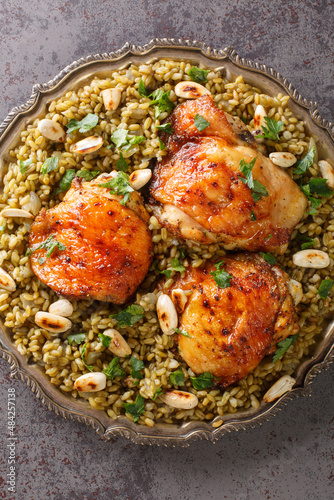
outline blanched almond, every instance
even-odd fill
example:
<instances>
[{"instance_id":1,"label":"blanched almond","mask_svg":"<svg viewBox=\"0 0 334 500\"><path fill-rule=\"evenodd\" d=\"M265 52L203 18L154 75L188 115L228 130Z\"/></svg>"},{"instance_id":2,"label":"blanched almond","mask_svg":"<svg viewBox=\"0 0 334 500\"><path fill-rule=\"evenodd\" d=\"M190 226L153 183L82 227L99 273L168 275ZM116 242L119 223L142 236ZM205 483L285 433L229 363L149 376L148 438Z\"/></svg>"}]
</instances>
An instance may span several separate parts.
<instances>
[{"instance_id":1,"label":"blanched almond","mask_svg":"<svg viewBox=\"0 0 334 500\"><path fill-rule=\"evenodd\" d=\"M132 173L129 178L131 185L133 189L138 190L140 189L151 179L152 175L152 171L149 169L144 169L140 170L137 170Z\"/></svg>"},{"instance_id":2,"label":"blanched almond","mask_svg":"<svg viewBox=\"0 0 334 500\"><path fill-rule=\"evenodd\" d=\"M322 160L318 162L318 163L322 177L326 179L327 179L327 185L332 189L334 189L334 172L333 168L330 164L330 163L324 160Z\"/></svg>"},{"instance_id":3,"label":"blanched almond","mask_svg":"<svg viewBox=\"0 0 334 500\"><path fill-rule=\"evenodd\" d=\"M103 96L103 101L105 108L107 111L111 110L115 110L118 108L121 98L121 89L119 88L113 88L111 89L105 89L105 90L101 92L102 98Z\"/></svg>"},{"instance_id":4,"label":"blanched almond","mask_svg":"<svg viewBox=\"0 0 334 500\"><path fill-rule=\"evenodd\" d=\"M101 148L103 144L103 140L102 137L98 136L90 136L74 144L71 148L71 152L77 153L80 154L88 154L96 151Z\"/></svg>"},{"instance_id":5,"label":"blanched almond","mask_svg":"<svg viewBox=\"0 0 334 500\"><path fill-rule=\"evenodd\" d=\"M167 335L172 335L177 327L178 323L178 318L176 310L174 305L170 297L165 294L161 294L157 301L157 313L161 330Z\"/></svg>"},{"instance_id":6,"label":"blanched almond","mask_svg":"<svg viewBox=\"0 0 334 500\"><path fill-rule=\"evenodd\" d=\"M278 398L287 392L289 392L292 388L296 381L295 379L288 375L283 375L280 379L276 381L272 387L267 391L263 397L264 402L271 402Z\"/></svg>"},{"instance_id":7,"label":"blanched almond","mask_svg":"<svg viewBox=\"0 0 334 500\"><path fill-rule=\"evenodd\" d=\"M66 134L64 129L59 123L49 119L42 119L38 124L38 128L42 135L48 139L49 139L56 142L64 142Z\"/></svg>"},{"instance_id":8,"label":"blanched almond","mask_svg":"<svg viewBox=\"0 0 334 500\"><path fill-rule=\"evenodd\" d=\"M92 373L87 373L81 376L76 380L74 384L74 388L81 392L95 392L103 390L106 386L106 375L101 372L90 372Z\"/></svg>"},{"instance_id":9,"label":"blanched almond","mask_svg":"<svg viewBox=\"0 0 334 500\"><path fill-rule=\"evenodd\" d=\"M184 311L186 304L188 300L187 296L184 290L180 289L173 289L172 294L172 300L175 306L177 313L181 313Z\"/></svg>"},{"instance_id":10,"label":"blanched almond","mask_svg":"<svg viewBox=\"0 0 334 500\"><path fill-rule=\"evenodd\" d=\"M0 288L4 289L8 291L12 292L16 290L16 284L13 278L5 271L0 267Z\"/></svg>"},{"instance_id":11,"label":"blanched almond","mask_svg":"<svg viewBox=\"0 0 334 500\"><path fill-rule=\"evenodd\" d=\"M176 390L172 390L165 393L159 396L162 401L171 406L175 408L186 409L191 409L198 405L198 397L193 394L187 392Z\"/></svg>"},{"instance_id":12,"label":"blanched almond","mask_svg":"<svg viewBox=\"0 0 334 500\"><path fill-rule=\"evenodd\" d=\"M296 163L297 159L292 153L286 152L274 152L269 154L269 157L272 162L276 165L282 168L288 168L292 166L292 165Z\"/></svg>"},{"instance_id":13,"label":"blanched almond","mask_svg":"<svg viewBox=\"0 0 334 500\"><path fill-rule=\"evenodd\" d=\"M262 125L265 125L264 117L267 117L266 111L262 105L257 105L254 115L253 119L254 123L254 130L252 134L256 139L259 142L263 142L265 138L258 138L257 136L263 134Z\"/></svg>"},{"instance_id":14,"label":"blanched almond","mask_svg":"<svg viewBox=\"0 0 334 500\"><path fill-rule=\"evenodd\" d=\"M12 208L6 208L0 212L0 216L3 217L8 217L13 218L17 217L28 218L32 218L34 217L31 213L27 211L22 209Z\"/></svg>"},{"instance_id":15,"label":"blanched almond","mask_svg":"<svg viewBox=\"0 0 334 500\"><path fill-rule=\"evenodd\" d=\"M70 329L73 323L68 319L58 315L42 311L38 311L35 316L35 323L40 327L44 329L53 333L61 333L66 331Z\"/></svg>"},{"instance_id":16,"label":"blanched almond","mask_svg":"<svg viewBox=\"0 0 334 500\"><path fill-rule=\"evenodd\" d=\"M110 347L109 345L109 350L116 355L122 357L124 357L131 354L131 348L123 337L117 330L113 329L108 329L103 332L103 334L111 338Z\"/></svg>"},{"instance_id":17,"label":"blanched almond","mask_svg":"<svg viewBox=\"0 0 334 500\"><path fill-rule=\"evenodd\" d=\"M72 315L73 313L73 307L70 301L66 299L61 299L49 305L49 311L51 314L55 314L64 317L68 317Z\"/></svg>"},{"instance_id":18,"label":"blanched almond","mask_svg":"<svg viewBox=\"0 0 334 500\"><path fill-rule=\"evenodd\" d=\"M204 95L210 95L210 91L208 90L203 86L195 82L187 81L182 81L184 82L180 82L176 85L174 90L176 95L179 97L187 99L195 99L200 97Z\"/></svg>"},{"instance_id":19,"label":"blanched almond","mask_svg":"<svg viewBox=\"0 0 334 500\"><path fill-rule=\"evenodd\" d=\"M298 266L302 267L317 268L319 269L328 267L330 263L330 259L327 253L319 250L309 249L305 250L301 250L293 255L293 263Z\"/></svg>"},{"instance_id":20,"label":"blanched almond","mask_svg":"<svg viewBox=\"0 0 334 500\"><path fill-rule=\"evenodd\" d=\"M301 301L303 297L303 291L302 284L297 281L293 279L289 279L287 283L289 291L294 301L295 305L298 305Z\"/></svg>"}]
</instances>

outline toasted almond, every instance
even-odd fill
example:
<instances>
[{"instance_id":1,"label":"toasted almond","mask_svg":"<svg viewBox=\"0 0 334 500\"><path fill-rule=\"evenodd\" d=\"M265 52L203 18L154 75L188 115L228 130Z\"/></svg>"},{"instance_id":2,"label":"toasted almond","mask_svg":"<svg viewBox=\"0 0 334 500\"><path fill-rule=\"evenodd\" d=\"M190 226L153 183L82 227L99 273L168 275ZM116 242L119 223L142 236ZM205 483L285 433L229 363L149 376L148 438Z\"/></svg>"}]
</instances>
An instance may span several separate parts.
<instances>
[{"instance_id":1,"label":"toasted almond","mask_svg":"<svg viewBox=\"0 0 334 500\"><path fill-rule=\"evenodd\" d=\"M271 402L278 398L287 392L289 392L292 388L296 381L295 379L288 375L283 375L280 379L276 381L272 387L267 391L263 397L264 402Z\"/></svg>"},{"instance_id":2,"label":"toasted almond","mask_svg":"<svg viewBox=\"0 0 334 500\"><path fill-rule=\"evenodd\" d=\"M0 288L4 289L8 291L12 292L16 290L16 284L13 278L4 270L0 267Z\"/></svg>"},{"instance_id":3,"label":"toasted almond","mask_svg":"<svg viewBox=\"0 0 334 500\"><path fill-rule=\"evenodd\" d=\"M71 148L71 152L77 153L80 154L88 154L96 151L102 147L103 143L103 138L99 136L90 136L74 144Z\"/></svg>"},{"instance_id":4,"label":"toasted almond","mask_svg":"<svg viewBox=\"0 0 334 500\"><path fill-rule=\"evenodd\" d=\"M142 188L151 178L153 172L149 169L143 169L141 170L137 170L132 173L129 178L131 185L133 189L138 190Z\"/></svg>"},{"instance_id":5,"label":"toasted almond","mask_svg":"<svg viewBox=\"0 0 334 500\"><path fill-rule=\"evenodd\" d=\"M282 168L288 168L295 164L297 160L297 158L292 153L286 152L274 152L269 154L269 157L272 162L276 165Z\"/></svg>"},{"instance_id":6,"label":"toasted almond","mask_svg":"<svg viewBox=\"0 0 334 500\"><path fill-rule=\"evenodd\" d=\"M196 395L183 391L175 390L171 390L159 396L162 401L171 406L175 408L186 409L192 409L198 405L198 399Z\"/></svg>"},{"instance_id":7,"label":"toasted almond","mask_svg":"<svg viewBox=\"0 0 334 500\"><path fill-rule=\"evenodd\" d=\"M172 300L176 309L177 313L181 313L184 311L188 298L184 290L180 289L173 289L172 294Z\"/></svg>"},{"instance_id":8,"label":"toasted almond","mask_svg":"<svg viewBox=\"0 0 334 500\"><path fill-rule=\"evenodd\" d=\"M73 323L68 319L58 315L42 311L38 311L35 316L35 322L39 327L43 328L48 331L55 333L61 333L66 331L70 329Z\"/></svg>"},{"instance_id":9,"label":"toasted almond","mask_svg":"<svg viewBox=\"0 0 334 500\"><path fill-rule=\"evenodd\" d=\"M106 386L106 375L101 372L90 372L92 373L87 373L81 376L76 380L74 384L74 388L81 392L95 392L103 390Z\"/></svg>"},{"instance_id":10,"label":"toasted almond","mask_svg":"<svg viewBox=\"0 0 334 500\"><path fill-rule=\"evenodd\" d=\"M49 139L56 142L64 142L66 134L64 129L59 123L49 119L42 119L38 124L38 128L42 135L48 139Z\"/></svg>"},{"instance_id":11,"label":"toasted almond","mask_svg":"<svg viewBox=\"0 0 334 500\"><path fill-rule=\"evenodd\" d=\"M121 357L125 357L126 355L130 355L132 351L130 347L126 341L123 337L117 330L113 329L108 329L103 332L103 334L111 338L110 347L109 345L109 350L116 355Z\"/></svg>"},{"instance_id":12,"label":"toasted almond","mask_svg":"<svg viewBox=\"0 0 334 500\"><path fill-rule=\"evenodd\" d=\"M31 191L30 194L30 198L29 202L28 202L22 206L22 209L32 213L33 215L37 215L41 208L41 201L37 194L33 191Z\"/></svg>"},{"instance_id":13,"label":"toasted almond","mask_svg":"<svg viewBox=\"0 0 334 500\"><path fill-rule=\"evenodd\" d=\"M0 212L0 216L3 217L8 217L13 218L17 217L26 218L33 218L33 215L27 211L22 209L12 208L6 208Z\"/></svg>"},{"instance_id":14,"label":"toasted almond","mask_svg":"<svg viewBox=\"0 0 334 500\"><path fill-rule=\"evenodd\" d=\"M258 138L257 136L263 134L262 125L265 125L264 117L267 117L266 111L262 105L257 105L254 115L253 119L254 123L254 130L252 134L256 139L259 142L263 142L265 138Z\"/></svg>"},{"instance_id":15,"label":"toasted almond","mask_svg":"<svg viewBox=\"0 0 334 500\"><path fill-rule=\"evenodd\" d=\"M172 335L177 327L178 323L178 318L176 310L174 305L170 297L165 294L161 294L158 299L156 308L160 326L163 332L167 335Z\"/></svg>"},{"instance_id":16,"label":"toasted almond","mask_svg":"<svg viewBox=\"0 0 334 500\"><path fill-rule=\"evenodd\" d=\"M295 305L298 305L301 301L303 297L303 291L302 284L297 281L293 279L289 279L287 283L289 291L294 301Z\"/></svg>"},{"instance_id":17,"label":"toasted almond","mask_svg":"<svg viewBox=\"0 0 334 500\"><path fill-rule=\"evenodd\" d=\"M121 96L122 93L120 88L109 88L111 89L106 89L101 92L102 98L103 96L103 101L105 108L107 111L112 110L116 110L120 104Z\"/></svg>"},{"instance_id":18,"label":"toasted almond","mask_svg":"<svg viewBox=\"0 0 334 500\"><path fill-rule=\"evenodd\" d=\"M72 315L73 313L73 307L70 301L66 299L61 299L49 305L49 311L51 314L55 314L64 317L68 317Z\"/></svg>"},{"instance_id":19,"label":"toasted almond","mask_svg":"<svg viewBox=\"0 0 334 500\"><path fill-rule=\"evenodd\" d=\"M182 81L184 82L180 82L176 85L174 90L176 95L179 97L187 99L195 99L200 97L204 95L210 95L210 91L208 90L203 86L195 82L187 81Z\"/></svg>"},{"instance_id":20,"label":"toasted almond","mask_svg":"<svg viewBox=\"0 0 334 500\"><path fill-rule=\"evenodd\" d=\"M330 164L330 163L324 160L322 160L318 162L318 163L322 177L326 179L327 181L327 185L332 189L334 189L334 172L333 168Z\"/></svg>"},{"instance_id":21,"label":"toasted almond","mask_svg":"<svg viewBox=\"0 0 334 500\"><path fill-rule=\"evenodd\" d=\"M329 255L325 252L318 250L310 249L302 250L298 252L293 255L293 263L296 265L301 267L318 268L318 269L325 268L330 264L330 260Z\"/></svg>"}]
</instances>

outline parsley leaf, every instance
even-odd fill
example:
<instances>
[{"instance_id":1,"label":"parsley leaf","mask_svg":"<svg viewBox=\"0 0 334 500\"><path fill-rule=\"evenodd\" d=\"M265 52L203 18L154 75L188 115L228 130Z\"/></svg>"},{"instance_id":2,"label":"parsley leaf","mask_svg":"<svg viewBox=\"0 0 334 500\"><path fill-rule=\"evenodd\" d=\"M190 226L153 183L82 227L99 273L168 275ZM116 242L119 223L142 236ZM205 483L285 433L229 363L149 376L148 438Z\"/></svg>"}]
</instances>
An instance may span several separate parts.
<instances>
[{"instance_id":1,"label":"parsley leaf","mask_svg":"<svg viewBox=\"0 0 334 500\"><path fill-rule=\"evenodd\" d=\"M273 361L274 363L278 360L282 358L282 357L288 349L297 339L299 335L298 333L289 337L288 337L277 344L278 349L276 351L273 357Z\"/></svg>"},{"instance_id":2,"label":"parsley leaf","mask_svg":"<svg viewBox=\"0 0 334 500\"><path fill-rule=\"evenodd\" d=\"M146 89L145 85L142 79L141 79L139 83L138 89L139 95L144 97L148 97L150 96L150 92Z\"/></svg>"},{"instance_id":3,"label":"parsley leaf","mask_svg":"<svg viewBox=\"0 0 334 500\"><path fill-rule=\"evenodd\" d=\"M68 133L72 132L78 129L80 133L84 133L88 131L97 125L99 119L98 115L90 113L88 115L84 117L81 121L78 121L74 119L69 120L69 121L67 125L67 133Z\"/></svg>"},{"instance_id":4,"label":"parsley leaf","mask_svg":"<svg viewBox=\"0 0 334 500\"><path fill-rule=\"evenodd\" d=\"M178 258L176 257L171 261L171 265L173 270L182 273L184 270L185 272L185 267L180 263Z\"/></svg>"},{"instance_id":5,"label":"parsley leaf","mask_svg":"<svg viewBox=\"0 0 334 500\"><path fill-rule=\"evenodd\" d=\"M178 386L183 386L184 384L185 377L181 368L178 369L178 370L171 373L169 379L171 383L172 384Z\"/></svg>"},{"instance_id":6,"label":"parsley leaf","mask_svg":"<svg viewBox=\"0 0 334 500\"><path fill-rule=\"evenodd\" d=\"M162 131L169 135L172 135L174 131L174 129L172 127L171 123L165 123L165 124L157 126L156 127L157 129Z\"/></svg>"},{"instance_id":7,"label":"parsley leaf","mask_svg":"<svg viewBox=\"0 0 334 500\"><path fill-rule=\"evenodd\" d=\"M261 138L271 139L275 141L279 140L278 133L282 131L284 126L283 122L281 121L276 122L275 120L268 117L264 117L267 127L266 127L262 125L261 127L264 133L263 135L259 135L256 137Z\"/></svg>"},{"instance_id":8,"label":"parsley leaf","mask_svg":"<svg viewBox=\"0 0 334 500\"><path fill-rule=\"evenodd\" d=\"M191 77L192 81L193 81L200 84L207 83L207 76L210 71L211 70L205 70L195 66L194 66L186 73Z\"/></svg>"},{"instance_id":9,"label":"parsley leaf","mask_svg":"<svg viewBox=\"0 0 334 500\"><path fill-rule=\"evenodd\" d=\"M103 346L108 348L110 347L111 339L112 341L111 337L108 336L101 333L99 333L98 336L100 339Z\"/></svg>"},{"instance_id":10,"label":"parsley leaf","mask_svg":"<svg viewBox=\"0 0 334 500\"><path fill-rule=\"evenodd\" d=\"M150 106L154 106L155 112L155 118L157 119L163 112L167 112L168 115L172 112L175 107L175 104L169 99L170 91L165 92L164 93L162 89L156 89L158 90L154 91L152 95L153 99L150 104Z\"/></svg>"},{"instance_id":11,"label":"parsley leaf","mask_svg":"<svg viewBox=\"0 0 334 500\"><path fill-rule=\"evenodd\" d=\"M172 270L166 270L166 269L161 271L158 267L158 262L160 261L157 261L159 260L155 261L154 265L154 269L160 273L160 274L164 274L165 275L167 279L169 279L172 273Z\"/></svg>"},{"instance_id":12,"label":"parsley leaf","mask_svg":"<svg viewBox=\"0 0 334 500\"><path fill-rule=\"evenodd\" d=\"M202 131L209 126L210 126L210 124L202 115L198 114L197 113L194 117L194 124L198 131Z\"/></svg>"},{"instance_id":13,"label":"parsley leaf","mask_svg":"<svg viewBox=\"0 0 334 500\"><path fill-rule=\"evenodd\" d=\"M129 176L125 173L119 170L116 177L114 177L110 180L105 183L99 184L99 187L109 188L111 194L118 195L124 195L123 199L120 203L125 206L129 199L130 193L134 191L129 180Z\"/></svg>"},{"instance_id":14,"label":"parsley leaf","mask_svg":"<svg viewBox=\"0 0 334 500\"><path fill-rule=\"evenodd\" d=\"M119 148L127 144L127 140L128 130L122 129L123 128L120 128L116 129L111 137L111 141L115 144L115 146Z\"/></svg>"},{"instance_id":15,"label":"parsley leaf","mask_svg":"<svg viewBox=\"0 0 334 500\"><path fill-rule=\"evenodd\" d=\"M127 151L134 145L139 144L146 140L146 138L147 137L134 135L127 138L128 144L127 144L121 148L123 151Z\"/></svg>"},{"instance_id":16,"label":"parsley leaf","mask_svg":"<svg viewBox=\"0 0 334 500\"><path fill-rule=\"evenodd\" d=\"M39 258L37 259L39 264L42 266L46 261L44 258L37 257Z\"/></svg>"},{"instance_id":17,"label":"parsley leaf","mask_svg":"<svg viewBox=\"0 0 334 500\"><path fill-rule=\"evenodd\" d=\"M197 377L190 377L193 387L197 390L201 390L205 389L210 388L213 386L215 377L209 372L205 372Z\"/></svg>"},{"instance_id":18,"label":"parsley leaf","mask_svg":"<svg viewBox=\"0 0 334 500\"><path fill-rule=\"evenodd\" d=\"M248 123L246 118L244 116L240 116L240 118L243 122L243 123L247 125L247 123Z\"/></svg>"},{"instance_id":19,"label":"parsley leaf","mask_svg":"<svg viewBox=\"0 0 334 500\"><path fill-rule=\"evenodd\" d=\"M260 252L260 254L265 261L271 265L275 265L276 261L275 257L270 253L268 252L269 253Z\"/></svg>"},{"instance_id":20,"label":"parsley leaf","mask_svg":"<svg viewBox=\"0 0 334 500\"><path fill-rule=\"evenodd\" d=\"M242 173L245 177L245 179L241 177L239 179L251 189L251 194L255 203L263 197L267 197L268 193L265 187L258 181L253 179L252 170L255 164L257 157L255 157L250 163L246 163L244 159L240 160L239 164L239 168Z\"/></svg>"},{"instance_id":21,"label":"parsley leaf","mask_svg":"<svg viewBox=\"0 0 334 500\"><path fill-rule=\"evenodd\" d=\"M20 160L19 161L20 172L23 174L25 173L28 166L32 163L32 159L28 159L24 161Z\"/></svg>"},{"instance_id":22,"label":"parsley leaf","mask_svg":"<svg viewBox=\"0 0 334 500\"><path fill-rule=\"evenodd\" d=\"M82 169L76 172L76 176L82 178L83 178L87 181L89 181L93 179L100 174L101 174L101 171L99 170L91 170L91 171Z\"/></svg>"},{"instance_id":23,"label":"parsley leaf","mask_svg":"<svg viewBox=\"0 0 334 500\"><path fill-rule=\"evenodd\" d=\"M103 370L103 372L108 378L112 380L116 377L123 377L127 374L126 373L121 367L119 364L119 359L120 358L116 357L112 359L107 368Z\"/></svg>"},{"instance_id":24,"label":"parsley leaf","mask_svg":"<svg viewBox=\"0 0 334 500\"><path fill-rule=\"evenodd\" d=\"M161 387L158 387L155 392L152 398L153 401L157 400L156 399L163 391Z\"/></svg>"},{"instance_id":25,"label":"parsley leaf","mask_svg":"<svg viewBox=\"0 0 334 500\"><path fill-rule=\"evenodd\" d=\"M48 174L52 171L58 168L58 156L51 156L51 157L46 159L41 168L41 174L44 175Z\"/></svg>"},{"instance_id":26,"label":"parsley leaf","mask_svg":"<svg viewBox=\"0 0 334 500\"><path fill-rule=\"evenodd\" d=\"M303 250L311 248L314 246L315 240L307 236L299 234L298 237L299 240L303 242L301 246L302 251Z\"/></svg>"},{"instance_id":27,"label":"parsley leaf","mask_svg":"<svg viewBox=\"0 0 334 500\"><path fill-rule=\"evenodd\" d=\"M72 181L73 180L75 176L83 178L88 181L92 180L95 177L101 173L100 171L96 171L80 170L76 172L75 169L70 169L65 172L59 183L59 186L53 191L52 195L55 196L62 192L66 191L70 188Z\"/></svg>"},{"instance_id":28,"label":"parsley leaf","mask_svg":"<svg viewBox=\"0 0 334 500\"><path fill-rule=\"evenodd\" d=\"M128 170L128 165L125 159L124 158L122 153L120 151L120 157L118 161L117 159L116 165L116 169L119 171L123 171L123 172Z\"/></svg>"},{"instance_id":29,"label":"parsley leaf","mask_svg":"<svg viewBox=\"0 0 334 500\"><path fill-rule=\"evenodd\" d=\"M67 339L69 345L72 345L73 341L76 342L77 345L81 344L85 339L86 334L84 333L77 333L79 334L74 334L68 335Z\"/></svg>"},{"instance_id":30,"label":"parsley leaf","mask_svg":"<svg viewBox=\"0 0 334 500\"><path fill-rule=\"evenodd\" d=\"M30 255L34 252L38 250L43 249L47 250L46 257L50 258L56 247L60 250L65 250L66 248L65 246L56 239L55 240L54 235L50 235L45 242L44 242L33 249L28 249L28 255Z\"/></svg>"},{"instance_id":31,"label":"parsley leaf","mask_svg":"<svg viewBox=\"0 0 334 500\"><path fill-rule=\"evenodd\" d=\"M138 322L139 321L144 317L144 310L141 306L133 304L116 314L112 314L111 317L113 317L117 320L118 324L119 327L126 326L131 326Z\"/></svg>"},{"instance_id":32,"label":"parsley leaf","mask_svg":"<svg viewBox=\"0 0 334 500\"><path fill-rule=\"evenodd\" d=\"M144 403L144 399L139 393L134 403L132 404L130 403L123 403L123 405L127 413L129 413L133 418L134 422L138 421L141 414L145 411Z\"/></svg>"},{"instance_id":33,"label":"parsley leaf","mask_svg":"<svg viewBox=\"0 0 334 500\"><path fill-rule=\"evenodd\" d=\"M188 338L192 338L186 331L182 331L178 328L175 328L174 330L175 332Z\"/></svg>"},{"instance_id":34,"label":"parsley leaf","mask_svg":"<svg viewBox=\"0 0 334 500\"><path fill-rule=\"evenodd\" d=\"M322 299L326 299L333 286L334 282L332 279L328 279L329 278L322 280L322 281L318 289L318 294Z\"/></svg>"},{"instance_id":35,"label":"parsley leaf","mask_svg":"<svg viewBox=\"0 0 334 500\"><path fill-rule=\"evenodd\" d=\"M296 163L296 167L293 171L294 174L303 175L311 166L313 164L316 152L315 146L313 146L311 150L307 153L305 157L300 160Z\"/></svg>"},{"instance_id":36,"label":"parsley leaf","mask_svg":"<svg viewBox=\"0 0 334 500\"><path fill-rule=\"evenodd\" d=\"M84 360L84 355L86 351L87 347L87 343L86 342L82 348L81 354L81 358L84 365L88 370L92 372L94 368L93 365L87 365Z\"/></svg>"},{"instance_id":37,"label":"parsley leaf","mask_svg":"<svg viewBox=\"0 0 334 500\"><path fill-rule=\"evenodd\" d=\"M232 277L232 276L228 274L225 270L221 269L224 263L225 262L221 261L215 264L216 271L210 272L210 275L212 275L218 287L223 289L231 286L230 281Z\"/></svg>"},{"instance_id":38,"label":"parsley leaf","mask_svg":"<svg viewBox=\"0 0 334 500\"><path fill-rule=\"evenodd\" d=\"M262 197L266 197L268 196L268 192L265 187L259 181L255 180L254 181L254 186L252 189L252 196L255 203L261 199Z\"/></svg>"},{"instance_id":39,"label":"parsley leaf","mask_svg":"<svg viewBox=\"0 0 334 500\"><path fill-rule=\"evenodd\" d=\"M256 221L257 219L255 214L252 210L251 212L251 221Z\"/></svg>"},{"instance_id":40,"label":"parsley leaf","mask_svg":"<svg viewBox=\"0 0 334 500\"><path fill-rule=\"evenodd\" d=\"M158 138L159 142L159 149L162 150L166 149L166 145L162 142L160 138Z\"/></svg>"},{"instance_id":41,"label":"parsley leaf","mask_svg":"<svg viewBox=\"0 0 334 500\"><path fill-rule=\"evenodd\" d=\"M138 379L142 379L144 378L142 374L141 375L140 370L144 369L144 365L143 361L142 361L137 358L133 356L131 358L131 365L132 369L131 374L132 377Z\"/></svg>"},{"instance_id":42,"label":"parsley leaf","mask_svg":"<svg viewBox=\"0 0 334 500\"><path fill-rule=\"evenodd\" d=\"M334 192L328 187L327 183L327 179L321 178L317 178L315 179L311 179L308 183L309 188L311 194L315 194L320 196L327 197L331 196Z\"/></svg>"}]
</instances>

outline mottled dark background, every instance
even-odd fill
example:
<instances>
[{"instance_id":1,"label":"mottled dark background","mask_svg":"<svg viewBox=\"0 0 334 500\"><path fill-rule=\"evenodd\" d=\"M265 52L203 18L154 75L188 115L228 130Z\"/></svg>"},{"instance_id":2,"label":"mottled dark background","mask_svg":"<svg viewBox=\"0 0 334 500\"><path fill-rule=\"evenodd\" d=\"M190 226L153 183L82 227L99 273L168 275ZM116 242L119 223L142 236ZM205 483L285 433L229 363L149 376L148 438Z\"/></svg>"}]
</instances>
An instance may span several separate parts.
<instances>
[{"instance_id":1,"label":"mottled dark background","mask_svg":"<svg viewBox=\"0 0 334 500\"><path fill-rule=\"evenodd\" d=\"M316 378L311 397L302 397L293 401L276 416L259 427L226 435L215 445L199 441L187 449L168 449L135 446L123 439L116 439L107 443L100 441L94 431L82 424L65 420L46 410L24 384L9 377L9 365L0 360L0 498L31 499L108 500L203 499L254 500L274 499L285 500L327 500L334 497L333 478L333 367ZM14 106L28 100L33 83L48 81L66 65L87 54L116 50L126 42L144 44L154 37L173 37L203 41L217 49L231 44L240 55L271 66L282 73L307 99L318 101L322 116L333 121L333 64L334 54L333 31L334 3L322 0L272 1L227 0L219 2L210 0L177 1L123 0L114 1L0 0L0 120ZM17 428L19 439L17 447L17 495L6 494L6 418L7 390L10 386L15 388L17 396Z\"/></svg>"}]
</instances>

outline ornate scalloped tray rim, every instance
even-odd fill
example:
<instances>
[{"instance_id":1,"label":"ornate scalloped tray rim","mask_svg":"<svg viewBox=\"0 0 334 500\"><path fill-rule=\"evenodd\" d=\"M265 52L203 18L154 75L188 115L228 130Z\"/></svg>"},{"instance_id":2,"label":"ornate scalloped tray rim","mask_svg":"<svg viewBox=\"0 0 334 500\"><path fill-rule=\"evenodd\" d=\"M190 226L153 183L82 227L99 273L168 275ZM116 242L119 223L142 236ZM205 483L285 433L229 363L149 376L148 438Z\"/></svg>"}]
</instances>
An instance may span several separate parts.
<instances>
[{"instance_id":1,"label":"ornate scalloped tray rim","mask_svg":"<svg viewBox=\"0 0 334 500\"><path fill-rule=\"evenodd\" d=\"M150 434L150 429L132 423L124 417L115 421L109 426L101 421L97 415L102 412L90 411L96 415L89 415L82 410L75 410L66 403L66 396L62 396L62 404L55 402L48 392L36 378L27 371L27 364L9 342L3 343L0 337L0 356L10 363L11 376L25 382L46 407L65 418L82 422L93 427L101 438L106 441L116 436L123 436L138 444L143 444L171 446L187 446L193 441L203 439L214 442L224 434L239 430L260 425L276 414L292 399L300 395L311 395L310 386L317 373L326 369L334 362L334 347L327 344L324 350L311 361L305 363L308 370L303 372L297 379L298 385L271 405L261 402L260 411L253 411L247 415L230 416L223 418L224 422L220 427L210 429L207 423L195 422L185 425L183 434L173 434L164 431L168 429L167 424L160 429L160 433ZM42 96L54 90L78 70L97 62L108 61L116 62L124 60L130 55L148 55L160 49L170 49L189 50L200 53L207 58L219 62L229 61L233 65L252 73L256 72L270 78L290 95L294 102L307 110L310 117L316 126L323 128L328 138L334 145L334 124L322 118L318 111L316 102L308 101L299 94L292 84L273 69L263 64L256 63L240 57L233 48L213 49L204 43L195 41L156 38L143 46L131 45L127 43L120 49L114 52L92 55L80 59L67 66L51 80L47 83L34 85L32 94L26 103L13 108L0 125L0 142L4 139L12 127L17 122L35 107Z\"/></svg>"}]
</instances>

